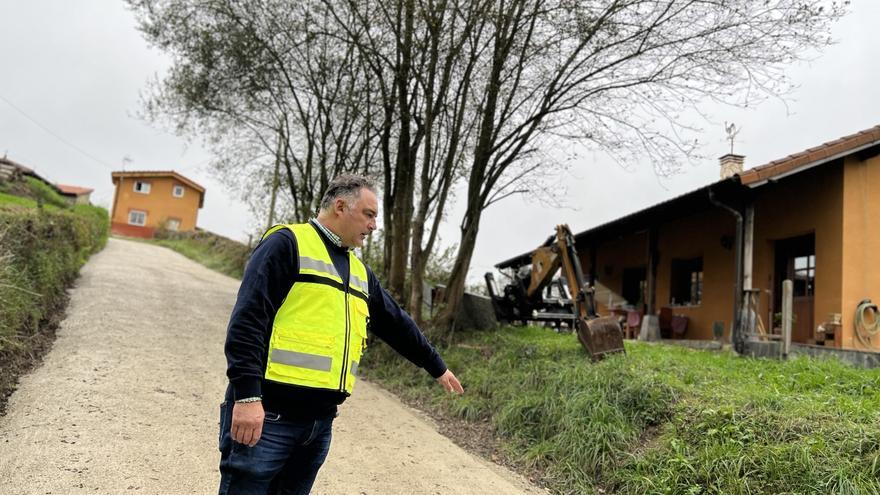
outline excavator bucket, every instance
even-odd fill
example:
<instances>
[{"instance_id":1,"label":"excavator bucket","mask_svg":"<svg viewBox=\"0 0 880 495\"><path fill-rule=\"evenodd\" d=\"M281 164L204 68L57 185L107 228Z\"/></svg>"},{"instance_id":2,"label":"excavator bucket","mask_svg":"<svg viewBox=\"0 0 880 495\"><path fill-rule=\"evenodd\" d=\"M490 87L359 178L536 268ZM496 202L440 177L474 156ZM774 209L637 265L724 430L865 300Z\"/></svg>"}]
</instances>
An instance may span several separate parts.
<instances>
[{"instance_id":1,"label":"excavator bucket","mask_svg":"<svg viewBox=\"0 0 880 495\"><path fill-rule=\"evenodd\" d=\"M577 333L578 339L593 361L597 361L603 358L607 354L621 352L625 352L624 347L622 331L616 317L610 316L587 319L582 317L578 318Z\"/></svg>"}]
</instances>

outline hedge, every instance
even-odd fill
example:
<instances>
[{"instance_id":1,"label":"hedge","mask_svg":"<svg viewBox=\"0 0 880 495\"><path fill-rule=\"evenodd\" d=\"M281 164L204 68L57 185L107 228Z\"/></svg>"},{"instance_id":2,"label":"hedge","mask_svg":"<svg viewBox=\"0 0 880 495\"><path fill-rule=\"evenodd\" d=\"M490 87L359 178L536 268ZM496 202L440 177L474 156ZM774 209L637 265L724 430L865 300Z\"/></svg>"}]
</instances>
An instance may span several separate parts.
<instances>
[{"instance_id":1,"label":"hedge","mask_svg":"<svg viewBox=\"0 0 880 495\"><path fill-rule=\"evenodd\" d=\"M107 241L109 222L108 212L103 208L87 205L59 208L54 207L30 208L10 203L0 204L0 349L19 346L26 337L37 332L41 321L47 318L64 300L64 290L70 285L89 256L103 248Z\"/></svg>"}]
</instances>

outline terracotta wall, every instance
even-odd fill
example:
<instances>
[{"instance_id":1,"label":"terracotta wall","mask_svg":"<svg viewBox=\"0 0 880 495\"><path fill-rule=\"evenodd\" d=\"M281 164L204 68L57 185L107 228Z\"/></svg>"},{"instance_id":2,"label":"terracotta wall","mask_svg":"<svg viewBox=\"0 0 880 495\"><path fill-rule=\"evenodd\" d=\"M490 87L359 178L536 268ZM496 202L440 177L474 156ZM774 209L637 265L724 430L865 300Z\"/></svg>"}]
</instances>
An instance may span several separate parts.
<instances>
[{"instance_id":1,"label":"terracotta wall","mask_svg":"<svg viewBox=\"0 0 880 495\"><path fill-rule=\"evenodd\" d=\"M765 326L769 328L773 322L768 322L771 299L766 291L774 288L775 241L811 233L815 234L815 259L816 267L813 320L815 326L826 320L829 313L840 312L842 277L842 205L843 183L842 167L840 163L831 163L781 179L777 183L759 187L755 205L755 215L753 277L753 288L765 290L761 299L760 313Z\"/></svg>"},{"instance_id":2,"label":"terracotta wall","mask_svg":"<svg viewBox=\"0 0 880 495\"><path fill-rule=\"evenodd\" d=\"M712 328L715 321L723 322L725 338L729 338L733 311L735 269L734 265L735 253L731 243L724 247L722 237L728 242L735 237L735 219L729 212L715 209L687 217L660 227L658 241L659 260L657 273L656 308L670 306L672 259L703 258L703 287L701 304L692 306L672 306L673 314L681 314L689 317L686 339L713 339Z\"/></svg>"},{"instance_id":3,"label":"terracotta wall","mask_svg":"<svg viewBox=\"0 0 880 495\"><path fill-rule=\"evenodd\" d=\"M131 237L136 237L150 239L154 237L155 232L155 228L136 226L125 223L111 222L111 231L113 234Z\"/></svg>"},{"instance_id":4,"label":"terracotta wall","mask_svg":"<svg viewBox=\"0 0 880 495\"><path fill-rule=\"evenodd\" d=\"M658 226L658 260L655 305L657 309L670 305L671 281L671 264L673 259L703 257L703 290L701 304L693 306L673 306L673 313L688 316L689 322L685 339L711 339L713 322L722 321L725 327L725 335L729 335L733 310L734 250L722 246L722 237L732 237L735 233L735 221L728 212L713 210L695 214L685 218ZM647 232L639 232L602 244L597 249L597 274L600 282L618 294L622 291L622 275L625 268L647 266ZM585 272L589 272L589 252L587 246L577 246ZM599 301L599 314L607 314L608 310L603 301Z\"/></svg>"},{"instance_id":5,"label":"terracotta wall","mask_svg":"<svg viewBox=\"0 0 880 495\"><path fill-rule=\"evenodd\" d=\"M596 250L596 275L599 282L617 294L622 294L622 279L623 269L647 265L647 233L641 232L631 234L618 239L601 244ZM587 246L577 246L582 268L585 272L588 280L590 270L590 252ZM597 301L597 311L603 314L607 313L607 300Z\"/></svg>"},{"instance_id":6,"label":"terracotta wall","mask_svg":"<svg viewBox=\"0 0 880 495\"><path fill-rule=\"evenodd\" d=\"M876 156L865 160L860 160L854 156L846 158L843 168L842 192L843 210L842 220L843 230L842 294L839 302L842 315L842 324L843 346L860 349L870 348L875 350L880 348L880 338L874 338L873 346L867 347L857 339L853 325L857 304L864 299L870 299L876 303L880 303L880 269L876 268L880 250L880 195L877 188L880 184L880 157Z\"/></svg>"},{"instance_id":7,"label":"terracotta wall","mask_svg":"<svg viewBox=\"0 0 880 495\"><path fill-rule=\"evenodd\" d=\"M140 178L123 177L118 180L111 222L119 224L128 224L129 211L133 209L147 212L146 226L154 229L163 226L165 221L171 217L180 220L179 231L186 231L195 230L199 206L199 191L170 177ZM138 193L133 190L135 180L148 182L152 185L149 194ZM174 197L172 191L173 185L181 185L185 188L183 197Z\"/></svg>"}]
</instances>

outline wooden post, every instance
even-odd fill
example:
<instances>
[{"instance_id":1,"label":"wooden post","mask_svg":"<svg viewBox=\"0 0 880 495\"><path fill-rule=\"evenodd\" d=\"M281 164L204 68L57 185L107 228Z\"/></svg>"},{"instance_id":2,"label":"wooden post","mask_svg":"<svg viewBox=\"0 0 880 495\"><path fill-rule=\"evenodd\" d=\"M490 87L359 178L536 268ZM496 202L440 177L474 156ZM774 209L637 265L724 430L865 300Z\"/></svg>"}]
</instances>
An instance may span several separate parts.
<instances>
[{"instance_id":1,"label":"wooden post","mask_svg":"<svg viewBox=\"0 0 880 495\"><path fill-rule=\"evenodd\" d=\"M744 224L743 257L743 290L751 290L753 286L753 264L755 208L751 204L746 207L745 213Z\"/></svg>"},{"instance_id":2,"label":"wooden post","mask_svg":"<svg viewBox=\"0 0 880 495\"><path fill-rule=\"evenodd\" d=\"M655 303L656 293L656 278L658 257L657 248L657 242L658 232L656 228L651 228L648 232L648 238L647 255L648 261L647 274L647 308L646 315L653 315L656 311Z\"/></svg>"},{"instance_id":3,"label":"wooden post","mask_svg":"<svg viewBox=\"0 0 880 495\"><path fill-rule=\"evenodd\" d=\"M782 286L783 293L782 296L782 331L783 335L782 348L783 359L788 357L791 344L793 306L793 282L790 280L784 280Z\"/></svg>"}]
</instances>

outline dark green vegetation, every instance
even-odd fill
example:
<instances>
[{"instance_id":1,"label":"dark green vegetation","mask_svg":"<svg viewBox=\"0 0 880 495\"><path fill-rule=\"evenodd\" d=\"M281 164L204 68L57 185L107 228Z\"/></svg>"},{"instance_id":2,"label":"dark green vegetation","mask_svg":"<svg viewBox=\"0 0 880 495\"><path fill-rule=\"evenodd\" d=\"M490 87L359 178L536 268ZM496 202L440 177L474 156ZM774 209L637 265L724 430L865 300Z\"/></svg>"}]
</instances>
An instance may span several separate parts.
<instances>
[{"instance_id":1,"label":"dark green vegetation","mask_svg":"<svg viewBox=\"0 0 880 495\"><path fill-rule=\"evenodd\" d=\"M202 230L193 232L182 232L156 231L156 238L151 242L170 248L207 267L233 277L241 279L243 271L251 249L245 244Z\"/></svg>"},{"instance_id":2,"label":"dark green vegetation","mask_svg":"<svg viewBox=\"0 0 880 495\"><path fill-rule=\"evenodd\" d=\"M495 332L466 335L441 353L467 389L463 397L448 396L425 374L374 341L366 363L366 375L407 399L428 405L446 416L490 424L509 458L526 471L539 470L543 482L556 493L765 494L880 494L880 370L857 370L837 362L803 359L786 362L743 358L732 354L627 342L628 354L591 365L574 337L536 328L505 328Z\"/></svg>"},{"instance_id":3,"label":"dark green vegetation","mask_svg":"<svg viewBox=\"0 0 880 495\"><path fill-rule=\"evenodd\" d=\"M109 218L106 209L88 205L71 206L48 186L32 178L26 180L2 184L0 195L0 412L18 374L27 370L52 340L53 318L57 317L66 302L65 289L70 285L89 256L98 251L105 245L108 233Z\"/></svg>"}]
</instances>

